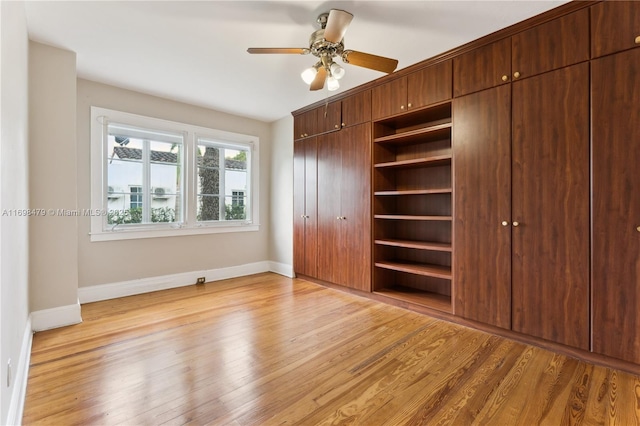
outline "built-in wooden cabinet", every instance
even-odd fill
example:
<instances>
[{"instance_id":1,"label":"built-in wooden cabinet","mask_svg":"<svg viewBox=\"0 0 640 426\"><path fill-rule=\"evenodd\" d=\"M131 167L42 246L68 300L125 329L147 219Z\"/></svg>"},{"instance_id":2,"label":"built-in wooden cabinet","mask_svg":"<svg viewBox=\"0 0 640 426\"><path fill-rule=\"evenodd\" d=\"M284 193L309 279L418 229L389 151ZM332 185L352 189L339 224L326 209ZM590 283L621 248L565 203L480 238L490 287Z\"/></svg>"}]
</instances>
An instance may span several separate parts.
<instances>
[{"instance_id":1,"label":"built-in wooden cabinet","mask_svg":"<svg viewBox=\"0 0 640 426\"><path fill-rule=\"evenodd\" d=\"M592 225L593 248L592 253L592 342L593 352L640 364L640 195L640 134L638 130L640 110L640 48L597 59L592 62L592 155L593 178ZM621 5L621 11L629 6Z\"/></svg>"},{"instance_id":2,"label":"built-in wooden cabinet","mask_svg":"<svg viewBox=\"0 0 640 426\"><path fill-rule=\"evenodd\" d=\"M612 365L640 367L640 196L640 141L638 129L640 86L640 2L606 1L593 3L569 2L550 19L535 19L475 42L475 48L448 52L424 65L384 78L351 95L333 100L294 117L295 138L294 155L294 264L297 273L362 291L376 293L374 297L501 334L600 361L606 356ZM309 241L315 241L315 251L303 249ZM315 229L308 216L318 215Z\"/></svg>"},{"instance_id":3,"label":"built-in wooden cabinet","mask_svg":"<svg viewBox=\"0 0 640 426\"><path fill-rule=\"evenodd\" d=\"M511 208L511 85L503 85L498 87L455 98L452 103L454 176L454 204L455 208L453 272L455 287L454 313L459 316L506 329L511 329L511 237L512 231Z\"/></svg>"},{"instance_id":4,"label":"built-in wooden cabinet","mask_svg":"<svg viewBox=\"0 0 640 426\"><path fill-rule=\"evenodd\" d=\"M374 291L389 297L415 303L445 312L451 312L451 224L452 217L451 144L451 103L447 102L393 118L374 122L374 267Z\"/></svg>"},{"instance_id":5,"label":"built-in wooden cabinet","mask_svg":"<svg viewBox=\"0 0 640 426\"><path fill-rule=\"evenodd\" d=\"M370 169L371 159L370 139L371 141L370 123L345 128L339 132L329 133L318 137L318 187L318 268L316 277L325 281L365 291L371 291L371 234Z\"/></svg>"},{"instance_id":6,"label":"built-in wooden cabinet","mask_svg":"<svg viewBox=\"0 0 640 426\"><path fill-rule=\"evenodd\" d=\"M583 9L576 12L569 14L519 33L511 37L512 53L512 77L514 81L589 60L589 14L588 9Z\"/></svg>"},{"instance_id":7,"label":"built-in wooden cabinet","mask_svg":"<svg viewBox=\"0 0 640 426\"><path fill-rule=\"evenodd\" d=\"M512 277L512 330L582 349L589 350L589 130L589 63L583 63L512 83Z\"/></svg>"},{"instance_id":8,"label":"built-in wooden cabinet","mask_svg":"<svg viewBox=\"0 0 640 426\"><path fill-rule=\"evenodd\" d=\"M450 99L452 95L452 61L448 60L414 72L404 77L374 87L372 91L372 118L376 120L407 112Z\"/></svg>"},{"instance_id":9,"label":"built-in wooden cabinet","mask_svg":"<svg viewBox=\"0 0 640 426\"><path fill-rule=\"evenodd\" d=\"M595 5L590 8L591 16L591 57L596 58L640 46L640 2L636 1L604 1Z\"/></svg>"},{"instance_id":10,"label":"built-in wooden cabinet","mask_svg":"<svg viewBox=\"0 0 640 426\"><path fill-rule=\"evenodd\" d=\"M453 93L454 97L462 96L471 93L500 85L509 83L511 79L511 42L510 38L506 38L463 54L453 59Z\"/></svg>"},{"instance_id":11,"label":"built-in wooden cabinet","mask_svg":"<svg viewBox=\"0 0 640 426\"><path fill-rule=\"evenodd\" d=\"M293 185L294 203L293 229L294 248L294 269L296 273L314 277L317 273L317 149L317 137L313 137L294 141L294 162L293 166L294 180Z\"/></svg>"}]
</instances>

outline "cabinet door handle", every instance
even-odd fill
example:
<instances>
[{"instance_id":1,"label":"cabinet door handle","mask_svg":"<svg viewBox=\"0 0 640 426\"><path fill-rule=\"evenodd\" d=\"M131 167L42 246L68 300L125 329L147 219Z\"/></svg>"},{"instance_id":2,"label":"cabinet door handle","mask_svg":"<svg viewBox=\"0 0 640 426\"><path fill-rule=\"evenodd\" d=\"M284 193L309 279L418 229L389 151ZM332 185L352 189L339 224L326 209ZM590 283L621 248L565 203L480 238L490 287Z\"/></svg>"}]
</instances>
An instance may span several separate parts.
<instances>
[{"instance_id":1,"label":"cabinet door handle","mask_svg":"<svg viewBox=\"0 0 640 426\"><path fill-rule=\"evenodd\" d=\"M516 78L518 78L522 75L520 73L516 71L513 75L515 79Z\"/></svg>"},{"instance_id":2,"label":"cabinet door handle","mask_svg":"<svg viewBox=\"0 0 640 426\"><path fill-rule=\"evenodd\" d=\"M513 225L514 227L518 227L520 225L519 222L515 221L514 220Z\"/></svg>"},{"instance_id":3,"label":"cabinet door handle","mask_svg":"<svg viewBox=\"0 0 640 426\"><path fill-rule=\"evenodd\" d=\"M635 44L640 44L640 36L637 36L635 39Z\"/></svg>"},{"instance_id":4,"label":"cabinet door handle","mask_svg":"<svg viewBox=\"0 0 640 426\"><path fill-rule=\"evenodd\" d=\"M639 233L640 231L640 226L639 226L636 228Z\"/></svg>"},{"instance_id":5,"label":"cabinet door handle","mask_svg":"<svg viewBox=\"0 0 640 426\"><path fill-rule=\"evenodd\" d=\"M412 103L408 103L408 108L411 108L412 107Z\"/></svg>"},{"instance_id":6,"label":"cabinet door handle","mask_svg":"<svg viewBox=\"0 0 640 426\"><path fill-rule=\"evenodd\" d=\"M334 127L336 129L340 128L341 127L337 124L335 124Z\"/></svg>"},{"instance_id":7,"label":"cabinet door handle","mask_svg":"<svg viewBox=\"0 0 640 426\"><path fill-rule=\"evenodd\" d=\"M345 127L345 123L343 121L341 124L342 127Z\"/></svg>"},{"instance_id":8,"label":"cabinet door handle","mask_svg":"<svg viewBox=\"0 0 640 426\"><path fill-rule=\"evenodd\" d=\"M508 222L507 221L503 221L501 222L502 226L508 226Z\"/></svg>"},{"instance_id":9,"label":"cabinet door handle","mask_svg":"<svg viewBox=\"0 0 640 426\"><path fill-rule=\"evenodd\" d=\"M339 216L338 215L337 220L341 220L341 217Z\"/></svg>"},{"instance_id":10,"label":"cabinet door handle","mask_svg":"<svg viewBox=\"0 0 640 426\"><path fill-rule=\"evenodd\" d=\"M304 219L305 218L307 217L304 215L299 216Z\"/></svg>"},{"instance_id":11,"label":"cabinet door handle","mask_svg":"<svg viewBox=\"0 0 640 426\"><path fill-rule=\"evenodd\" d=\"M403 105L401 105L400 108L402 110L404 110L405 106Z\"/></svg>"},{"instance_id":12,"label":"cabinet door handle","mask_svg":"<svg viewBox=\"0 0 640 426\"><path fill-rule=\"evenodd\" d=\"M503 75L501 78L503 82L504 81L506 82L508 80L508 76L507 75Z\"/></svg>"}]
</instances>

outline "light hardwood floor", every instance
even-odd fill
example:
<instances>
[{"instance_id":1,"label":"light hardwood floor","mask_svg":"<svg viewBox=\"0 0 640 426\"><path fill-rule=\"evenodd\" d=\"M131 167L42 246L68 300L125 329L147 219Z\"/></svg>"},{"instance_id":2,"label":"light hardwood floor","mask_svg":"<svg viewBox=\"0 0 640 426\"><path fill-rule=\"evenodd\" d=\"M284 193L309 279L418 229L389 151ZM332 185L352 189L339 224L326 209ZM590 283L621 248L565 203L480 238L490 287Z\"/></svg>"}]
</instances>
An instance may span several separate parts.
<instances>
[{"instance_id":1,"label":"light hardwood floor","mask_svg":"<svg viewBox=\"0 0 640 426\"><path fill-rule=\"evenodd\" d=\"M83 324L35 334L34 338L23 424L80 425L158 425L162 424L267 425L291 424L430 425L520 425L599 424L640 425L640 377L594 365L543 350L296 279L270 274L259 275L82 305Z\"/></svg>"}]
</instances>

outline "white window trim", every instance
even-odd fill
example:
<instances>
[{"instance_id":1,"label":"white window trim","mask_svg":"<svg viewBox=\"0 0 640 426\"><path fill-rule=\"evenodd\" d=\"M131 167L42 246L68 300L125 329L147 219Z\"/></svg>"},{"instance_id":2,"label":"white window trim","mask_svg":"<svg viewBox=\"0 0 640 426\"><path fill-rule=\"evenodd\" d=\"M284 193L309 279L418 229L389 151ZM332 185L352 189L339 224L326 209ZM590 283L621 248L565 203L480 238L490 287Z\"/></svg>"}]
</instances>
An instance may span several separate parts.
<instances>
[{"instance_id":1,"label":"white window trim","mask_svg":"<svg viewBox=\"0 0 640 426\"><path fill-rule=\"evenodd\" d=\"M259 137L213 129L91 106L91 208L89 212L91 222L90 241L102 241L150 238L236 232L259 231ZM184 164L184 177L183 181L185 198L183 222L119 226L106 224L106 210L108 194L106 181L107 131L106 124L109 121L157 130L169 131L174 133L181 132L185 135L183 148ZM251 185L247 201L250 220L244 221L207 221L199 222L195 221L197 196L196 165L196 149L198 136L216 140L228 145L239 145L250 148L250 166L248 170Z\"/></svg>"}]
</instances>

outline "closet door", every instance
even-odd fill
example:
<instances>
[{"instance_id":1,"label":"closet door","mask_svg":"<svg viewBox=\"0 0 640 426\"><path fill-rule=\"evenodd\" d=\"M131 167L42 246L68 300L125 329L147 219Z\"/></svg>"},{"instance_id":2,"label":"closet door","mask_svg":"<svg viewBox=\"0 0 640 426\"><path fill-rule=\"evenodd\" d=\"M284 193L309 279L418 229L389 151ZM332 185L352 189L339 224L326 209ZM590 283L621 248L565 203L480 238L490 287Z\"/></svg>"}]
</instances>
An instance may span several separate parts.
<instances>
[{"instance_id":1,"label":"closet door","mask_svg":"<svg viewBox=\"0 0 640 426\"><path fill-rule=\"evenodd\" d=\"M511 86L506 85L454 99L452 112L453 118L454 206L454 244L453 271L455 295L454 304L454 313L462 317L508 329L511 327L511 107Z\"/></svg>"},{"instance_id":2,"label":"closet door","mask_svg":"<svg viewBox=\"0 0 640 426\"><path fill-rule=\"evenodd\" d=\"M589 94L589 64L583 63L512 83L513 152L512 175L512 258L513 330L552 341L587 350L589 346Z\"/></svg>"},{"instance_id":3,"label":"closet door","mask_svg":"<svg viewBox=\"0 0 640 426\"><path fill-rule=\"evenodd\" d=\"M640 111L640 48L594 60L592 71L592 105L593 231L592 280L593 326L593 352L640 364L640 134L637 127Z\"/></svg>"}]
</instances>

